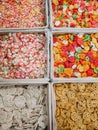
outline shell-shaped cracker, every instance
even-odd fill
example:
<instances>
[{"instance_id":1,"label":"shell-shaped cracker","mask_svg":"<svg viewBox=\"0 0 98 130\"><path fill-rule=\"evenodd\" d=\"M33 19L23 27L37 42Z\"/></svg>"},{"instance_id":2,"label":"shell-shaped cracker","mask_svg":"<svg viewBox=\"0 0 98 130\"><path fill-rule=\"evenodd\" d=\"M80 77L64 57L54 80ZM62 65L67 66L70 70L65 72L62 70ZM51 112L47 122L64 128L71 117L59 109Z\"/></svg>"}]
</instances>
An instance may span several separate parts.
<instances>
[{"instance_id":1,"label":"shell-shaped cracker","mask_svg":"<svg viewBox=\"0 0 98 130\"><path fill-rule=\"evenodd\" d=\"M7 121L7 112L6 112L1 109L0 112L0 123L6 123Z\"/></svg>"},{"instance_id":2,"label":"shell-shaped cracker","mask_svg":"<svg viewBox=\"0 0 98 130\"><path fill-rule=\"evenodd\" d=\"M26 100L26 105L29 107L27 108L31 108L31 99L32 99L29 93L28 92L24 92L23 96L24 96Z\"/></svg>"},{"instance_id":3,"label":"shell-shaped cracker","mask_svg":"<svg viewBox=\"0 0 98 130\"><path fill-rule=\"evenodd\" d=\"M6 89L4 88L0 88L0 95L3 96L7 95Z\"/></svg>"},{"instance_id":4,"label":"shell-shaped cracker","mask_svg":"<svg viewBox=\"0 0 98 130\"><path fill-rule=\"evenodd\" d=\"M12 112L7 112L7 122L5 123L11 123L12 121L13 116Z\"/></svg>"},{"instance_id":5,"label":"shell-shaped cracker","mask_svg":"<svg viewBox=\"0 0 98 130\"><path fill-rule=\"evenodd\" d=\"M38 90L41 94L47 94L45 93L46 91L46 87L45 87L41 85L37 88Z\"/></svg>"},{"instance_id":6,"label":"shell-shaped cracker","mask_svg":"<svg viewBox=\"0 0 98 130\"><path fill-rule=\"evenodd\" d=\"M39 114L42 107L42 105L36 105L35 109L34 110L34 111L37 115L37 112Z\"/></svg>"},{"instance_id":7,"label":"shell-shaped cracker","mask_svg":"<svg viewBox=\"0 0 98 130\"><path fill-rule=\"evenodd\" d=\"M35 89L35 85L28 85L27 90L31 90L31 91Z\"/></svg>"},{"instance_id":8,"label":"shell-shaped cracker","mask_svg":"<svg viewBox=\"0 0 98 130\"><path fill-rule=\"evenodd\" d=\"M10 123L5 123L1 125L1 129L4 130L9 130L12 125L12 122L8 122Z\"/></svg>"},{"instance_id":9,"label":"shell-shaped cracker","mask_svg":"<svg viewBox=\"0 0 98 130\"><path fill-rule=\"evenodd\" d=\"M40 122L39 125L42 129L45 129L46 127L46 123L44 122Z\"/></svg>"},{"instance_id":10,"label":"shell-shaped cracker","mask_svg":"<svg viewBox=\"0 0 98 130\"><path fill-rule=\"evenodd\" d=\"M4 110L7 112L12 112L14 108L14 106L9 106L11 107L7 106L3 108L5 109Z\"/></svg>"},{"instance_id":11,"label":"shell-shaped cracker","mask_svg":"<svg viewBox=\"0 0 98 130\"><path fill-rule=\"evenodd\" d=\"M43 115L39 117L38 122L39 126L44 129L46 128L46 123L47 125L48 120L46 115Z\"/></svg>"},{"instance_id":12,"label":"shell-shaped cracker","mask_svg":"<svg viewBox=\"0 0 98 130\"><path fill-rule=\"evenodd\" d=\"M39 128L39 130L43 130L43 128Z\"/></svg>"},{"instance_id":13,"label":"shell-shaped cracker","mask_svg":"<svg viewBox=\"0 0 98 130\"><path fill-rule=\"evenodd\" d=\"M38 98L40 95L40 93L38 89L34 87L34 89L30 89L30 85L28 91L28 92L32 98L33 95L33 97Z\"/></svg>"},{"instance_id":14,"label":"shell-shaped cracker","mask_svg":"<svg viewBox=\"0 0 98 130\"><path fill-rule=\"evenodd\" d=\"M31 129L29 130L36 130L35 127L34 123L33 125L28 123L24 123L23 126L23 130L25 129L27 130ZM18 128L17 127L17 129L18 129Z\"/></svg>"},{"instance_id":15,"label":"shell-shaped cracker","mask_svg":"<svg viewBox=\"0 0 98 130\"><path fill-rule=\"evenodd\" d=\"M24 96L17 96L14 100L14 102L17 108L24 108L25 106L26 100Z\"/></svg>"},{"instance_id":16,"label":"shell-shaped cracker","mask_svg":"<svg viewBox=\"0 0 98 130\"><path fill-rule=\"evenodd\" d=\"M22 108L20 115L21 113L21 119L26 122L28 122L29 117L30 119L30 114L31 114L29 110L29 109L24 108L23 110Z\"/></svg>"},{"instance_id":17,"label":"shell-shaped cracker","mask_svg":"<svg viewBox=\"0 0 98 130\"><path fill-rule=\"evenodd\" d=\"M34 124L38 124L38 120L39 116L35 116L35 114L33 117L33 114L31 118L30 118L28 123Z\"/></svg>"},{"instance_id":18,"label":"shell-shaped cracker","mask_svg":"<svg viewBox=\"0 0 98 130\"><path fill-rule=\"evenodd\" d=\"M14 97L15 96L9 95L5 95L3 98L4 105L5 107L9 107L13 106L14 102L13 103Z\"/></svg>"},{"instance_id":19,"label":"shell-shaped cracker","mask_svg":"<svg viewBox=\"0 0 98 130\"><path fill-rule=\"evenodd\" d=\"M23 90L24 90L22 86L18 86L16 89L17 91L17 95L22 95L23 94Z\"/></svg>"},{"instance_id":20,"label":"shell-shaped cracker","mask_svg":"<svg viewBox=\"0 0 98 130\"><path fill-rule=\"evenodd\" d=\"M16 90L15 86L10 86L12 87L8 87L6 90L8 95L16 95Z\"/></svg>"},{"instance_id":21,"label":"shell-shaped cracker","mask_svg":"<svg viewBox=\"0 0 98 130\"><path fill-rule=\"evenodd\" d=\"M31 101L31 107L34 108L36 107L37 103L37 102L36 98L32 98Z\"/></svg>"},{"instance_id":22,"label":"shell-shaped cracker","mask_svg":"<svg viewBox=\"0 0 98 130\"><path fill-rule=\"evenodd\" d=\"M5 116L1 117L6 119L6 122L2 122L2 124L1 124L1 129L0 130L2 129L2 130L4 129L4 130L8 130L12 126L12 117L13 117L12 112L9 112L10 113L6 112L6 118L5 118ZM5 114L4 114L5 115ZM0 122L1 123L1 122Z\"/></svg>"},{"instance_id":23,"label":"shell-shaped cracker","mask_svg":"<svg viewBox=\"0 0 98 130\"><path fill-rule=\"evenodd\" d=\"M29 95L31 98L34 97L34 93L35 91L31 89L32 90L28 90L26 91L28 92L24 91L24 95Z\"/></svg>"},{"instance_id":24,"label":"shell-shaped cracker","mask_svg":"<svg viewBox=\"0 0 98 130\"><path fill-rule=\"evenodd\" d=\"M0 108L3 108L4 106L2 97L0 95Z\"/></svg>"},{"instance_id":25,"label":"shell-shaped cracker","mask_svg":"<svg viewBox=\"0 0 98 130\"><path fill-rule=\"evenodd\" d=\"M46 106L42 106L42 107L39 114L42 114L40 115L45 114L47 113Z\"/></svg>"},{"instance_id":26,"label":"shell-shaped cracker","mask_svg":"<svg viewBox=\"0 0 98 130\"><path fill-rule=\"evenodd\" d=\"M44 104L45 100L44 94L40 95L40 96L38 100L39 105L40 104Z\"/></svg>"},{"instance_id":27,"label":"shell-shaped cracker","mask_svg":"<svg viewBox=\"0 0 98 130\"><path fill-rule=\"evenodd\" d=\"M18 123L19 127L22 127L21 114L18 110L14 110L13 113L13 117L17 123L16 124Z\"/></svg>"}]
</instances>

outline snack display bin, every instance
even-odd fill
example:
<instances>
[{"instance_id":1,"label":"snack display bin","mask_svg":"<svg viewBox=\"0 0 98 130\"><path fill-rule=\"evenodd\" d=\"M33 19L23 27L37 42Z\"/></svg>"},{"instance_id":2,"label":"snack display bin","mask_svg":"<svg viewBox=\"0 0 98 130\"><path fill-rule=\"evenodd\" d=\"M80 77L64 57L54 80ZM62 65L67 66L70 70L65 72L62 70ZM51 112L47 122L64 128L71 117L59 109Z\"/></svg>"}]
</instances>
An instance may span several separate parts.
<instances>
[{"instance_id":1,"label":"snack display bin","mask_svg":"<svg viewBox=\"0 0 98 130\"><path fill-rule=\"evenodd\" d=\"M43 2L45 10L44 12L45 14L45 22L44 20L45 25L44 26L32 27L28 28L30 27L16 27L18 28L14 27L16 28L12 27L5 28L1 27L0 30L0 31L4 31L9 30L7 31L14 30L20 30L18 29L25 30L29 30L36 29L34 30L44 29L48 28L49 23L48 16L49 15L48 8L48 0L44 0ZM3 16L1 15L0 13L1 17ZM17 1L16 0L16 2L17 2ZM35 0L35 2L36 2L36 1ZM27 5L26 4L26 6L27 6Z\"/></svg>"},{"instance_id":2,"label":"snack display bin","mask_svg":"<svg viewBox=\"0 0 98 130\"><path fill-rule=\"evenodd\" d=\"M98 31L98 29L92 29L86 30L86 28L83 32L83 30L81 31L77 29L71 30L72 29L67 29L65 30L59 31L61 30L58 31L54 30L56 31L52 31L51 36L51 80L54 81L58 81L73 82L98 82L98 78L96 77L84 77L80 78L70 77L66 78L68 77L60 77L62 78L58 77L54 77L54 59L53 56L54 58L53 53L53 35L58 34L71 34L69 33L74 34L80 33L84 34L88 33L86 34L97 33Z\"/></svg>"},{"instance_id":3,"label":"snack display bin","mask_svg":"<svg viewBox=\"0 0 98 130\"><path fill-rule=\"evenodd\" d=\"M58 27L53 24L53 19L52 0L43 0L45 11L45 25L43 26L32 27L28 28L24 27L24 25L30 25L24 23L23 26L12 28L13 27L7 28L5 28L1 27L0 30L0 35L16 33L31 34L43 34L43 37L39 38L40 37L36 38L39 40L38 42L43 44L44 48L40 49L41 51L38 50L37 47L31 47L31 51L33 48L34 52L35 53L37 49L37 51L41 54L41 52L46 52L41 55L41 57L45 54L45 58L43 58L41 63L41 65L39 65L40 61L39 63L38 61L38 66L36 70L41 70L39 66L42 66L42 70L40 75L40 73L38 73L38 76L35 72L34 69L31 69L34 75L35 76L30 76L32 75L28 74L25 76L23 76L27 78L18 78L14 76L15 71L12 71L17 68L17 67L12 67L12 66L9 68L14 68L14 69L10 69L13 74L9 77L14 77L16 78L11 78L7 77L11 74L5 76L4 70L2 68L4 67L5 63L1 61L4 59L1 54L0 57L1 57L0 64L0 76L1 74L0 81L0 89L3 88L6 90L7 87L9 87L9 91L11 86L15 87L19 86L20 88L23 86L27 86L25 87L24 87L26 92L26 90L29 85L33 87L36 87L38 84L41 88L46 87L47 91L47 101L48 125L46 129L44 130L57 130L57 124L55 116L56 112L56 94L54 89L54 85L57 84L87 84L88 87L88 84L98 83L98 76L92 77L94 76L74 77L75 76L69 77L71 76L67 77L65 74L65 77L59 77L58 73L55 77L54 72L54 59L53 46L54 48L53 41L54 35L73 34L73 35L78 34L92 34L97 33L98 35L98 28L84 28L68 27L70 26L66 27L62 26L63 27ZM2 53L3 51L2 50L4 49L6 44L4 46L1 37L0 42L1 46L0 46ZM41 5L39 4L43 1L42 0L38 1L39 0L34 0L35 3L37 3L39 7ZM1 106L0 109L2 109L2 96L1 96L3 92L1 92L0 99ZM22 60L25 57L25 55L21 53L20 54L21 58L22 57ZM32 65L32 63L35 63L36 59L40 59L42 58L35 58L34 60L35 61L28 65ZM16 43L17 48L20 49L22 48ZM41 42L43 38L44 36L45 38L45 42ZM31 12L36 14L36 11L34 10ZM38 95L40 93L35 92L34 94ZM23 22L25 17L23 14L23 19L22 23ZM29 52L26 56L26 57L27 58L30 53ZM95 75L98 75L98 69L96 71L97 74ZM36 8L36 4L34 5L34 9ZM98 96L95 93L95 97L96 97L98 97ZM18 100L18 104L19 103L21 104L21 100L20 102ZM2 17L2 15L0 12L0 17ZM5 55L5 51L3 56L7 57ZM31 54L31 61L33 56ZM20 1L16 0L15 2L19 2ZM37 45L38 47L39 48L40 48L38 43ZM8 63L10 63L8 57ZM64 66L64 69L68 68ZM60 101L64 102L66 101L62 100ZM78 128L77 128L73 130L78 130ZM86 130L86 129L82 128L82 130ZM19 74L21 71L18 70ZM25 126L27 125L24 121ZM36 20L32 22L37 22ZM1 22L0 26L3 24ZM18 65L18 61L17 63L18 68L19 67ZM47 63L43 65L42 63ZM96 91L96 92L98 95L98 91ZM39 24L42 25L43 25L43 23ZM3 41L5 42L6 41L7 43L7 40ZM98 49L96 52L97 52L98 55ZM27 53L24 50L25 54ZM71 130L69 127L68 130ZM35 46L37 42L35 42ZM93 68L93 72L94 74L94 70ZM4 119L3 116L2 117L2 119ZM39 130L38 128L35 130ZM96 105L97 103L93 104ZM13 2L13 0L10 1ZM29 42L27 41L26 41L27 43ZM26 45L25 43L24 47ZM81 89L83 88L81 87L80 87ZM18 95L17 93L16 97ZM98 98L97 98L97 102L98 100ZM2 121L1 120L0 125ZM88 130L92 129L89 127L91 129L88 129ZM10 129L13 130L13 129L14 128ZM97 12L98 14L98 9ZM97 42L98 44L98 39ZM33 42L30 44L31 45ZM8 48L8 43L7 46ZM24 55L24 56L21 56L22 55ZM28 64L28 59L27 62ZM35 77L37 78L32 78ZM92 89L93 91L93 86ZM69 87L68 90L69 92ZM6 93L5 96L6 98ZM78 109L77 107L76 110ZM1 4L0 6L1 8ZM98 68L98 64L97 67ZM2 111L1 114L2 115Z\"/></svg>"},{"instance_id":4,"label":"snack display bin","mask_svg":"<svg viewBox=\"0 0 98 130\"><path fill-rule=\"evenodd\" d=\"M46 98L46 108L48 117L47 128L45 129L49 130L53 130L50 128L52 128L51 123L51 89L49 88L51 88L49 83L47 82L42 82L38 81L40 82L35 83L37 82L30 83L32 82L28 83L30 82L24 83L21 82L21 83L16 82L18 83L15 82L11 83L12 82L8 83L1 83L0 81L0 90L2 86L4 90L4 87L6 92L6 87L9 87L9 90L12 85L12 88L18 87L18 88L26 86L28 87L30 84L30 87L34 88L38 86L40 86L40 88L41 88L43 84L43 89L45 86L47 91Z\"/></svg>"},{"instance_id":5,"label":"snack display bin","mask_svg":"<svg viewBox=\"0 0 98 130\"><path fill-rule=\"evenodd\" d=\"M68 22L70 18L71 18L74 23L74 19L72 19L75 15L77 18L79 11L77 12L73 11L73 15L72 13L71 15L72 11L71 9L77 9L78 8L74 6L78 6L78 2L82 3L81 2L83 1L72 1L77 3L73 4L71 4L71 6L73 6L74 7L70 7L69 12L67 10L67 12L60 13L63 11L63 6L65 6L64 9L66 11L67 9L67 5L68 7L67 3L69 2L72 3L70 1L66 2L68 1L60 1L58 2L57 0L53 0L49 0L49 4L50 16L50 22L49 20L50 24L50 28L53 30L59 31L66 30L66 29L69 30L73 30L74 32L74 29L80 30L81 31L93 29L93 28L94 27L75 27L71 26L73 27L67 26L68 27L64 26L61 26L55 27L53 21L54 23L53 19L54 19L53 13L53 9L51 8L56 8L58 7L54 7L59 5L56 3L59 3L60 4L58 9L56 9L60 11L61 12L57 14L58 16L57 20L58 22L60 18L61 20L63 16L64 13L64 15L67 14L67 17L66 15ZM96 22L97 26L95 27L94 28L97 29L98 29L98 22ZM86 14L85 16L84 14L84 18L80 19L83 20L85 18L87 18ZM55 6L53 5L52 4L53 1L55 1L53 2L57 4ZM97 17L97 10L96 12L96 19ZM82 13L81 9L80 8L80 13ZM89 19L88 22L86 23L88 26ZM88 8L86 7L84 7L84 9L85 11L85 8ZM92 10L88 11L86 12L90 12ZM94 6L92 3L93 7L94 9ZM89 1L85 1L87 2L88 2ZM86 6L89 4L87 3L87 5ZM64 22L64 17L63 20ZM61 3L63 2L63 4ZM68 5L70 6L70 4ZM83 4L82 6L84 6ZM86 13L88 14L90 13ZM96 2L97 4L97 1ZM81 5L80 6L81 8ZM82 24L82 21L81 22Z\"/></svg>"},{"instance_id":6,"label":"snack display bin","mask_svg":"<svg viewBox=\"0 0 98 130\"><path fill-rule=\"evenodd\" d=\"M10 82L14 83L12 82L21 83L30 83L42 81L49 81L49 34L47 30L45 29L46 30L41 29L43 30L24 30L26 31L22 30L16 30L18 31L14 30L10 30L10 32L8 30L4 31L2 30L0 33L2 34L11 33L12 32L13 33L22 32L27 34L28 32L28 34L31 33L39 33L40 35L40 33L45 35L46 41L45 47L46 51L47 55L46 53L47 59L46 58L47 62L47 68L45 69L47 69L43 78L39 78L33 79L34 78L30 79L6 79L1 77L0 80L1 84L2 82L5 83L12 83Z\"/></svg>"},{"instance_id":7,"label":"snack display bin","mask_svg":"<svg viewBox=\"0 0 98 130\"><path fill-rule=\"evenodd\" d=\"M63 129L67 129L70 128L68 129L74 128L78 129L77 125L78 126L79 124L79 118L77 121L78 123L76 124L73 125L73 123L69 121L70 126L68 125L67 124L68 119L67 119L68 117L71 121L75 119L78 117L76 116L70 117L72 113L73 113L80 110L76 104L77 108L75 110L74 107L75 103L78 104L78 102L83 101L82 98L85 96L86 103L89 99L90 101L89 103L91 103L91 101L93 101L94 96L95 97L98 96L98 82L96 83L90 82L92 83L87 82L84 82L80 83L79 79L77 82L73 83L71 81L67 83L65 82L67 81L63 81L57 80L59 81L55 81L51 83L51 92L52 96L51 94L52 99L51 97L52 109L52 129L55 130ZM93 125L90 125L90 124L92 121L88 123L88 125L87 126L84 122L85 126L83 126L83 129L88 129L85 127L92 128L90 129L96 128L97 130L98 126L98 121L96 117L96 121L95 125L93 121ZM86 113L85 112L86 110L83 111L83 113L82 113L82 109L81 112L82 114L80 114L82 119L87 120L85 119L90 119L90 118L85 116ZM97 103L98 101L97 97L95 100L96 100L95 106L93 105L91 106L94 106L97 110L98 108ZM88 94L87 96L86 92L90 94L92 96L93 95L93 96L93 98L89 98L87 100ZM64 84L65 84L65 90L63 90L62 89ZM64 104L65 103L65 105L66 103L65 108L63 104L63 109L62 107L62 103ZM78 96L81 93L81 100ZM62 95L60 95L61 93L61 91L64 92ZM55 87L58 87L57 92ZM69 101L70 102L68 107L67 105L68 103ZM83 105L85 106L85 103L83 102L82 106ZM67 102L66 96L67 98L68 96L68 101L68 102ZM71 109L70 103L73 107ZM72 92L73 95L69 95L71 94L70 92ZM68 93L70 94L68 95L64 93ZM96 113L97 116L97 113L95 109L94 110ZM78 89L77 90L77 86L75 85L78 85ZM90 90L93 92L87 91L88 90ZM86 105L88 106L91 104L88 104ZM92 84L92 86L89 86L90 83L90 85ZM59 102L59 105L56 103ZM60 109L59 111L56 109ZM83 123L82 125L79 127L82 127ZM61 125L62 127L61 129L60 127ZM72 96L76 96L76 99L75 97ZM75 120L74 123L76 123L75 121L77 120ZM60 84L62 86L59 86ZM78 90L80 88L80 91ZM94 89L95 87L96 89L96 90ZM95 96L93 94L94 94L97 96ZM80 108L84 109L82 107ZM61 123L61 124L58 123L62 122ZM72 85L71 87L69 86ZM73 111L70 110L72 109ZM62 111L65 110L64 112ZM68 111L68 116L67 114ZM57 84L58 86L56 86ZM84 89L86 89L85 91ZM65 97L65 101L64 100ZM65 121L65 125L64 123ZM72 128L72 124L73 126ZM84 86L85 84L85 87ZM83 91L82 90L83 88ZM78 97L78 100L77 98ZM78 112L77 113L79 114ZM59 126L59 129L58 127Z\"/></svg>"}]
</instances>

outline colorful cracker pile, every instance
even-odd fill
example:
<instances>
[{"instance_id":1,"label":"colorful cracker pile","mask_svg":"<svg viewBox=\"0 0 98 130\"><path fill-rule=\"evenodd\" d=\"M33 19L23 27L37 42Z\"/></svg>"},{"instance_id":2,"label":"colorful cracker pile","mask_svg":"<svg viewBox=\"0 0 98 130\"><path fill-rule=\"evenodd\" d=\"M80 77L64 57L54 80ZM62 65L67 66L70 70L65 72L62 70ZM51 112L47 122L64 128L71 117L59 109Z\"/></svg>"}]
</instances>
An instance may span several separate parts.
<instances>
[{"instance_id":1,"label":"colorful cracker pile","mask_svg":"<svg viewBox=\"0 0 98 130\"><path fill-rule=\"evenodd\" d=\"M45 85L34 85L16 86L12 85L14 86L6 86L8 87L2 86L0 89L0 130L44 130L47 128L48 124L47 99L47 86Z\"/></svg>"},{"instance_id":2,"label":"colorful cracker pile","mask_svg":"<svg viewBox=\"0 0 98 130\"><path fill-rule=\"evenodd\" d=\"M0 0L0 28L28 28L37 27L41 27L45 26L45 4L43 0Z\"/></svg>"},{"instance_id":3,"label":"colorful cracker pile","mask_svg":"<svg viewBox=\"0 0 98 130\"><path fill-rule=\"evenodd\" d=\"M52 0L52 4L53 16L53 23L54 27L69 27L86 28L98 28L98 0Z\"/></svg>"},{"instance_id":4,"label":"colorful cracker pile","mask_svg":"<svg viewBox=\"0 0 98 130\"><path fill-rule=\"evenodd\" d=\"M19 79L26 78L43 78L46 73L47 63L46 46L46 39L44 34L40 33L32 33L34 34L27 33L29 34L21 33L9 33L5 34L1 34L0 37L0 77L3 78L15 78Z\"/></svg>"},{"instance_id":5,"label":"colorful cracker pile","mask_svg":"<svg viewBox=\"0 0 98 130\"><path fill-rule=\"evenodd\" d=\"M81 33L77 34L66 34L54 35L53 38L53 46L54 64L54 77L79 77L77 78L86 77L98 77L98 33L94 34L84 34Z\"/></svg>"},{"instance_id":6,"label":"colorful cracker pile","mask_svg":"<svg viewBox=\"0 0 98 130\"><path fill-rule=\"evenodd\" d=\"M61 84L54 84L54 88L56 96L56 112L55 116L57 125L57 130L98 130L98 83L89 83L91 84L83 83L79 83L67 84L63 83Z\"/></svg>"}]
</instances>

